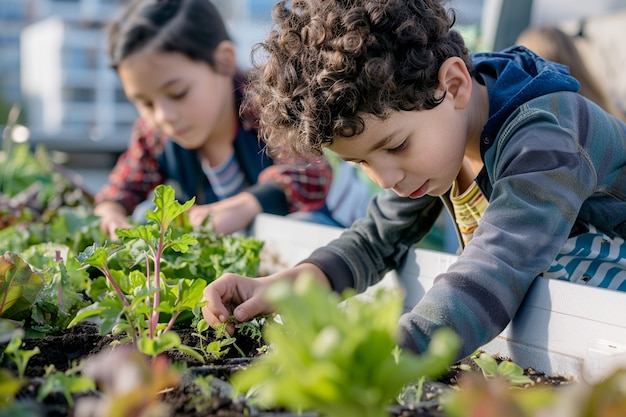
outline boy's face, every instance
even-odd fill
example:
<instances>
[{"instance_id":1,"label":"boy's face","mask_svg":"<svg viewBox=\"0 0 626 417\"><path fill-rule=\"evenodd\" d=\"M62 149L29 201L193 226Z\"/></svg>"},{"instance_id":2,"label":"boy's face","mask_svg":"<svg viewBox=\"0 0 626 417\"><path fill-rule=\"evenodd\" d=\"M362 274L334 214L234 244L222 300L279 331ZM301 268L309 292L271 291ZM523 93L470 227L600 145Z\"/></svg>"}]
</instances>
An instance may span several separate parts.
<instances>
[{"instance_id":1,"label":"boy's face","mask_svg":"<svg viewBox=\"0 0 626 417\"><path fill-rule=\"evenodd\" d=\"M206 63L189 59L186 55L175 52L156 52L148 49L134 53L122 61L118 68L118 73L126 94L136 107L143 118L154 128L171 138L184 148L197 149L210 145L209 139L221 129L220 123L223 118L225 105L233 95L231 77L217 72ZM232 130L232 124L227 128Z\"/></svg>"},{"instance_id":2,"label":"boy's face","mask_svg":"<svg viewBox=\"0 0 626 417\"><path fill-rule=\"evenodd\" d=\"M349 138L338 137L328 148L344 160L359 163L370 178L380 186L395 191L399 196L417 198L426 195L438 196L447 192L460 171L466 147L467 127L463 111L455 108L453 100L446 99L434 109L421 111L395 111L384 121L371 116L364 117L365 127L363 134Z\"/></svg>"}]
</instances>

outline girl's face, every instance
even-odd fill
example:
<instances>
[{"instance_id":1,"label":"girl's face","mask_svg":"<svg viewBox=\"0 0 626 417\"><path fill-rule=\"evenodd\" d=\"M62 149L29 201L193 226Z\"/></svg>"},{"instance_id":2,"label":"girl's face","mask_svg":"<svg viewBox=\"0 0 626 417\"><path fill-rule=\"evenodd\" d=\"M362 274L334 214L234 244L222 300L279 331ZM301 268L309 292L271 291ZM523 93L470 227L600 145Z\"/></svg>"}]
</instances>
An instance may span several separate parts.
<instances>
[{"instance_id":1,"label":"girl's face","mask_svg":"<svg viewBox=\"0 0 626 417\"><path fill-rule=\"evenodd\" d=\"M213 68L203 61L190 60L186 55L176 52L163 52L146 49L135 53L124 59L118 67L118 73L125 92L130 101L136 106L140 114L151 126L172 139L185 148L190 149L199 149L210 143L211 138L220 135L232 135L233 124L232 117L224 117L234 110L232 75L217 73Z\"/></svg>"},{"instance_id":2,"label":"girl's face","mask_svg":"<svg viewBox=\"0 0 626 417\"><path fill-rule=\"evenodd\" d=\"M466 150L468 131L462 111L455 108L452 100L446 100L433 109L421 111L396 111L384 121L370 116L364 117L365 129L363 133L351 138L337 138L329 148L344 160L359 163L371 179L381 187L395 191L399 196L417 198L427 195L438 196L447 192L460 171Z\"/></svg>"}]
</instances>

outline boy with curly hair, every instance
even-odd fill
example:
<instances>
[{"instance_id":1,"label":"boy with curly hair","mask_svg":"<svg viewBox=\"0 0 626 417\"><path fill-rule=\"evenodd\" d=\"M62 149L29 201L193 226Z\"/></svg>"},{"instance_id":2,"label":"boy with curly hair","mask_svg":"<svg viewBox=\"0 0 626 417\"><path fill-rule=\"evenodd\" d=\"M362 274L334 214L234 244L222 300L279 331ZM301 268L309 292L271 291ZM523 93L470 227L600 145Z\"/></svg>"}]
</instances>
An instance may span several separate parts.
<instances>
[{"instance_id":1,"label":"boy with curly hair","mask_svg":"<svg viewBox=\"0 0 626 417\"><path fill-rule=\"evenodd\" d=\"M261 132L271 149L288 149L299 154L320 154L325 147L346 160L358 163L378 185L390 190L375 196L369 204L367 216L293 268L254 280L228 273L206 287L204 316L211 325L226 321L231 313L239 321L274 311L262 294L277 279L294 279L303 271L312 271L319 281L336 292L352 287L360 293L399 265L407 251L428 233L444 206L455 219L463 249L456 262L443 272L416 306L400 318L400 347L423 353L436 329L448 326L461 336L463 343L458 356L462 359L498 335L514 317L535 277L542 275L598 287L626 290L626 125L578 93L579 84L562 65L548 62L521 46L499 52L470 54L460 34L452 29L455 15L438 0L295 0L278 2L273 11L276 26L261 46L263 60L257 64L258 78L248 102L260 107Z\"/></svg>"}]
</instances>

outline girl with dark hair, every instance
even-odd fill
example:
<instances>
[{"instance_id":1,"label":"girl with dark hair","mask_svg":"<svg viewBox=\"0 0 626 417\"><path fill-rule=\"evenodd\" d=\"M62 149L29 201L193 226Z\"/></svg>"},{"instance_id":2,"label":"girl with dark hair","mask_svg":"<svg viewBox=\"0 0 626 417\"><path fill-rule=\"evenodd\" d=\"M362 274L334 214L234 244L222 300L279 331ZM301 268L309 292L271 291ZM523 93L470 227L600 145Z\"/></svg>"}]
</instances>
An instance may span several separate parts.
<instances>
[{"instance_id":1,"label":"girl with dark hair","mask_svg":"<svg viewBox=\"0 0 626 417\"><path fill-rule=\"evenodd\" d=\"M134 0L110 27L108 49L112 67L116 70L127 96L140 112L127 152L123 153L110 174L108 182L97 194L95 213L101 217L101 229L115 239L115 229L129 227L129 215L148 199L152 190L159 184L170 183L176 187L179 199L187 200L194 196L197 202L189 211L189 219L194 226L201 225L208 217L219 234L229 234L246 228L260 212L282 215L298 212L315 213L316 218L332 222L325 207L325 200L332 178L332 169L326 160L287 157L285 153L268 154L258 136L253 114L240 112L240 106L246 84L245 76L236 66L235 50L219 12L209 0Z\"/></svg>"}]
</instances>

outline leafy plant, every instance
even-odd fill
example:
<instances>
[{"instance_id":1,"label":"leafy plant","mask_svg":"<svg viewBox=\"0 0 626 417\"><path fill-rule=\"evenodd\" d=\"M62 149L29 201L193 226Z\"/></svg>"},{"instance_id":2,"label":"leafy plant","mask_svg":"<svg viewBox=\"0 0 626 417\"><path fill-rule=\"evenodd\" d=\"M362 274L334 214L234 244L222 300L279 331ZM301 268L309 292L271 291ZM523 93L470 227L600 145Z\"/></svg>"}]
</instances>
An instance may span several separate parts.
<instances>
[{"instance_id":1,"label":"leafy plant","mask_svg":"<svg viewBox=\"0 0 626 417\"><path fill-rule=\"evenodd\" d=\"M162 185L156 188L154 196L155 210L147 212L146 217L150 223L125 230L118 230L118 235L131 243L141 241L145 244L144 259L144 271L134 270L125 276L121 271L111 270L108 265L108 259L121 249L121 245L111 245L107 248L92 246L81 253L78 258L85 267L90 266L99 270L105 276L113 294L107 294L99 301L81 310L69 325L99 314L104 320L104 328L105 332L116 327L118 332L125 332L144 352L155 356L174 346L201 359L193 350L181 345L177 335L165 335L173 326L178 316L185 311L190 311L201 302L205 282L201 280L179 279L171 283L167 282L161 271L161 260L163 252L168 248L183 253L191 246L197 244L197 240L189 234L175 234L170 227L173 221L187 210L194 203L194 199L182 204L175 200L173 187ZM167 317L167 323L160 322L163 317ZM120 320L123 315L126 321Z\"/></svg>"},{"instance_id":2,"label":"leafy plant","mask_svg":"<svg viewBox=\"0 0 626 417\"><path fill-rule=\"evenodd\" d=\"M39 275L33 272L27 263L16 254L7 251L0 259L0 317L9 318L17 320L21 320L30 315L31 308L43 287L43 280Z\"/></svg>"},{"instance_id":3,"label":"leafy plant","mask_svg":"<svg viewBox=\"0 0 626 417\"><path fill-rule=\"evenodd\" d=\"M79 181L69 172L62 167L54 163L43 146L37 146L33 153L27 143L14 143L9 139L4 141L0 153L0 228L19 223L28 223L38 220L50 221L61 207L72 207L91 206L93 202L93 196L83 188Z\"/></svg>"},{"instance_id":4,"label":"leafy plant","mask_svg":"<svg viewBox=\"0 0 626 417\"><path fill-rule=\"evenodd\" d=\"M235 324L235 335L231 335L226 329L228 323L222 323L211 328L203 318L198 321L197 328L198 332L193 334L200 339L200 345L196 349L208 359L218 359L223 357L230 352L230 346L234 347L239 353L241 357L247 357L246 353L237 345L237 335L242 335L255 342L260 344L263 339L262 330L262 325L265 321L263 317L246 322L237 322L234 318L229 322ZM203 335L207 330L212 330L214 339L205 346L204 342L209 339Z\"/></svg>"},{"instance_id":5,"label":"leafy plant","mask_svg":"<svg viewBox=\"0 0 626 417\"><path fill-rule=\"evenodd\" d=\"M502 360L498 362L495 357L489 354L480 352L477 354L472 356L472 358L479 367L486 378L490 378L499 377L503 378L513 386L522 386L532 384L532 380L524 374L524 370L520 366L513 362L508 360Z\"/></svg>"},{"instance_id":6,"label":"leafy plant","mask_svg":"<svg viewBox=\"0 0 626 417\"><path fill-rule=\"evenodd\" d=\"M5 369L0 369L0 416L2 415L1 410L9 409L13 406L17 394L22 387L27 382L22 378L16 377L7 370Z\"/></svg>"},{"instance_id":7,"label":"leafy plant","mask_svg":"<svg viewBox=\"0 0 626 417\"><path fill-rule=\"evenodd\" d=\"M330 417L349 416L388 417L387 407L398 394L404 385L423 376L430 378L440 376L450 365L459 346L458 337L446 328L434 335L429 351L420 356L399 349L394 338L402 304L400 292L380 290L371 301L354 297L347 299L349 293L344 294L345 303L340 303L343 298L323 288L309 275L303 274L292 284L280 281L268 289L268 298L278 309L282 323L270 322L264 328L264 338L272 348L268 353L255 360L249 368L235 373L232 379L233 386L241 392L251 392L263 407L283 406L295 411L314 410Z\"/></svg>"},{"instance_id":8,"label":"leafy plant","mask_svg":"<svg viewBox=\"0 0 626 417\"><path fill-rule=\"evenodd\" d=\"M63 395L69 405L73 408L74 402L72 394L90 391L95 389L95 384L94 380L86 376L80 374L81 370L79 366L70 367L66 372L58 372L53 365L49 365L46 369L44 377L44 381L38 390L37 397L38 401L42 401L52 393L59 393Z\"/></svg>"},{"instance_id":9,"label":"leafy plant","mask_svg":"<svg viewBox=\"0 0 626 417\"><path fill-rule=\"evenodd\" d=\"M60 329L65 329L78 311L91 303L86 296L91 284L88 274L70 253L70 248L62 244L54 243L44 243L32 246L22 253L24 258L28 260L31 267L44 281L44 285L33 306L28 326L31 334L39 333L44 334L50 333Z\"/></svg>"},{"instance_id":10,"label":"leafy plant","mask_svg":"<svg viewBox=\"0 0 626 417\"><path fill-rule=\"evenodd\" d=\"M203 335L203 332L209 329L209 325L202 319L198 324L198 333L193 334L200 339L200 345L196 349L205 357L210 360L213 359L219 359L226 355L229 351L231 346L238 350L242 357L246 356L244 352L237 346L235 337L231 336L226 330L226 322L212 328L216 339L204 345L208 338Z\"/></svg>"},{"instance_id":11,"label":"leafy plant","mask_svg":"<svg viewBox=\"0 0 626 417\"><path fill-rule=\"evenodd\" d=\"M7 356L16 366L18 375L20 378L24 378L27 365L30 359L34 356L40 353L40 349L37 347L31 350L27 350L21 349L23 332L19 329L12 333L13 334L11 339L3 351L3 356Z\"/></svg>"},{"instance_id":12,"label":"leafy plant","mask_svg":"<svg viewBox=\"0 0 626 417\"><path fill-rule=\"evenodd\" d=\"M19 374L16 378L13 373L6 369L0 369L0 410L9 409L12 407L18 392L27 381L24 377L25 369L29 359L39 352L38 348L28 351L24 351L20 350L22 341L23 330L17 327L17 323L6 319L0 319L0 344L8 344L0 351L0 362L4 362L4 358L6 357L15 364Z\"/></svg>"}]
</instances>

